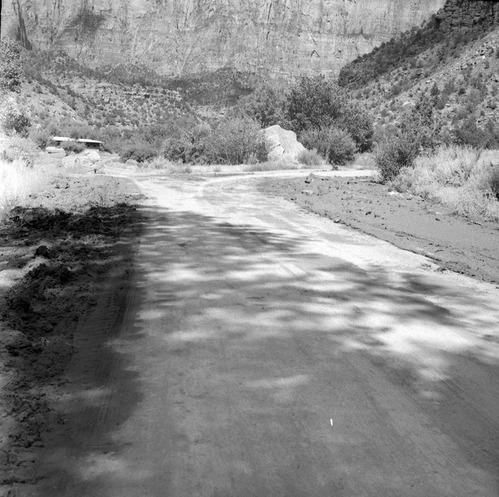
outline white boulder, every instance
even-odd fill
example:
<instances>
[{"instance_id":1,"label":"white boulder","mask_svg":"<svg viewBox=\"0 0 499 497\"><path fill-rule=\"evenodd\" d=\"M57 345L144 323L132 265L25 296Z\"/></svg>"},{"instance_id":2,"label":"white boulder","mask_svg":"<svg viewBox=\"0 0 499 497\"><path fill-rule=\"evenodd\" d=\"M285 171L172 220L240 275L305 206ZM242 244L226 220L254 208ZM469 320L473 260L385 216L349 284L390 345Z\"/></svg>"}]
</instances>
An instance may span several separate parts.
<instances>
[{"instance_id":1,"label":"white boulder","mask_svg":"<svg viewBox=\"0 0 499 497\"><path fill-rule=\"evenodd\" d=\"M281 128L279 125L273 125L263 130L264 135L270 144L269 160L276 160L283 159L293 161L297 161L298 155L307 149L297 140L295 132Z\"/></svg>"}]
</instances>

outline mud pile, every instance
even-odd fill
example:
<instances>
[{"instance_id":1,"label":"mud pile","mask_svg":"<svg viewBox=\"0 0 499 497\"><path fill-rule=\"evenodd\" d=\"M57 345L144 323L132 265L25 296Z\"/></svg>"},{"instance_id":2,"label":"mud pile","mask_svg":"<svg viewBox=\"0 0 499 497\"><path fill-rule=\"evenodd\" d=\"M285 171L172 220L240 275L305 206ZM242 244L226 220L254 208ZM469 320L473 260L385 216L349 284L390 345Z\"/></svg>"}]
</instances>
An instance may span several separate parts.
<instances>
[{"instance_id":1,"label":"mud pile","mask_svg":"<svg viewBox=\"0 0 499 497\"><path fill-rule=\"evenodd\" d=\"M0 278L2 285L0 291L0 385L0 441L0 496L9 495L15 485L35 482L35 459L29 449L43 446L42 434L55 424L64 422L50 405L49 398L62 381L62 375L73 354L72 338L79 321L96 303L97 291L113 264L119 264L125 244L124 239L133 240L140 228L140 218L136 206L122 202L108 206L93 206L71 211L41 207L16 207L11 211L10 216L0 228Z\"/></svg>"}]
</instances>

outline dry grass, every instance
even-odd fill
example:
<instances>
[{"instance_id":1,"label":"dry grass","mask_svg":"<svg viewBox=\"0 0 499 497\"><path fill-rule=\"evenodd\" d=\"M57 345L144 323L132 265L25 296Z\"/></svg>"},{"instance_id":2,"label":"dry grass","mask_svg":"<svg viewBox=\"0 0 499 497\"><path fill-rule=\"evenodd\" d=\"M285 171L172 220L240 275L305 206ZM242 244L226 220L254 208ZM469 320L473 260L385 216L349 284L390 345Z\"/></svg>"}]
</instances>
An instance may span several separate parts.
<instances>
[{"instance_id":1,"label":"dry grass","mask_svg":"<svg viewBox=\"0 0 499 497\"><path fill-rule=\"evenodd\" d=\"M15 136L10 138L0 134L0 222L11 208L24 202L28 199L29 195L38 191L47 185L52 178L53 174L48 166L36 164L36 159L38 154L38 150L35 144L29 140Z\"/></svg>"},{"instance_id":2,"label":"dry grass","mask_svg":"<svg viewBox=\"0 0 499 497\"><path fill-rule=\"evenodd\" d=\"M33 193L46 186L50 180L50 175L44 167L32 166L28 166L25 161L18 159L12 162L7 162L0 159L0 222L8 212L15 206L21 204Z\"/></svg>"},{"instance_id":3,"label":"dry grass","mask_svg":"<svg viewBox=\"0 0 499 497\"><path fill-rule=\"evenodd\" d=\"M191 166L187 164L177 163L168 160L160 157L157 157L149 161L144 162L137 165L138 170L143 171L154 171L161 172L167 174L190 174L192 170Z\"/></svg>"},{"instance_id":4,"label":"dry grass","mask_svg":"<svg viewBox=\"0 0 499 497\"><path fill-rule=\"evenodd\" d=\"M303 166L291 160L280 159L273 161L267 161L254 164L251 164L244 166L244 171L249 172L267 171L299 169L303 167Z\"/></svg>"},{"instance_id":5,"label":"dry grass","mask_svg":"<svg viewBox=\"0 0 499 497\"><path fill-rule=\"evenodd\" d=\"M499 163L499 151L479 151L468 148L453 146L440 148L434 155L416 159L414 167L403 169L399 176L392 183L395 188L404 191L410 191L425 198L438 201L447 206L453 213L476 219L482 219L499 221L499 203L492 189L492 179L494 170Z\"/></svg>"}]
</instances>

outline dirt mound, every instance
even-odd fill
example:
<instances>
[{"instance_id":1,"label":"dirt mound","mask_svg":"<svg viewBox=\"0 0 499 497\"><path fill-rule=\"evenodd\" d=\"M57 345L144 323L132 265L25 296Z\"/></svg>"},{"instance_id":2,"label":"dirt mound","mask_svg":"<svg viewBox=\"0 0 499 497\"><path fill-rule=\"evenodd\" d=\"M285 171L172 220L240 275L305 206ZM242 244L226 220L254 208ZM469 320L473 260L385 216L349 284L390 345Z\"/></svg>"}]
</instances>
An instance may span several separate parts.
<instances>
[{"instance_id":1,"label":"dirt mound","mask_svg":"<svg viewBox=\"0 0 499 497\"><path fill-rule=\"evenodd\" d=\"M140 218L136 206L123 202L126 198L137 199L137 190L130 195L119 188L113 192L112 186L121 185L112 179L106 184L102 178L87 180L76 179L70 182L70 191L80 195L61 197L66 188L41 193L42 197L69 208L32 207L22 206L12 209L9 217L0 228L0 242L3 248L0 258L0 276L3 280L0 290L0 381L8 377L8 386L0 388L0 437L6 440L3 449L8 452L0 452L0 471L4 476L0 480L0 495L9 495L13 485L36 482L34 448L43 445L42 434L51 426L62 421L50 405L47 392L53 392L73 354L73 333L81 317L96 304L95 293L112 265L120 263L124 245L115 243L125 237L130 239L138 233ZM98 190L111 187L110 192L106 190L106 205L87 206L86 190ZM83 188L83 193L76 187L79 183ZM2 274L1 269L9 270Z\"/></svg>"}]
</instances>

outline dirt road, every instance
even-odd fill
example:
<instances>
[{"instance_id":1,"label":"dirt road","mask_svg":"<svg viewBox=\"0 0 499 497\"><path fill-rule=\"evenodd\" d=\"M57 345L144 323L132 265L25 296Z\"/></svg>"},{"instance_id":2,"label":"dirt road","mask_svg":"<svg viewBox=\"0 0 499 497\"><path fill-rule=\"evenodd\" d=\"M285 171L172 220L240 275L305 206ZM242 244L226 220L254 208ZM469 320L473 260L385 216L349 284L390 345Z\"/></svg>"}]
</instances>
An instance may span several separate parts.
<instances>
[{"instance_id":1,"label":"dirt road","mask_svg":"<svg viewBox=\"0 0 499 497\"><path fill-rule=\"evenodd\" d=\"M222 497L497 496L499 488L499 291L493 286L456 275L439 273L428 259L306 213L287 201L257 194L253 179L184 180L145 178L138 180L149 199L144 209L148 222L137 253L137 265L132 284L116 293L118 281L112 281L80 333L80 345L68 375L75 380L60 407L68 413L65 431L48 438L40 473L46 475L24 495L124 497ZM98 337L104 328L111 338L104 344ZM87 378L86 389L77 388L79 378Z\"/></svg>"}]
</instances>

